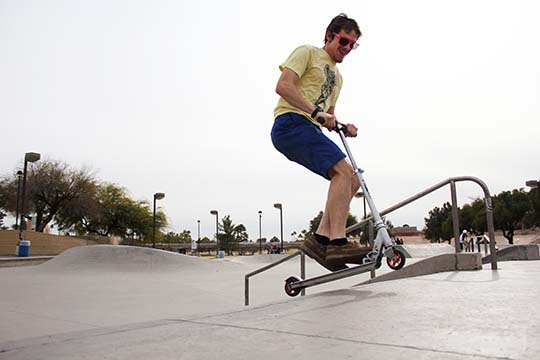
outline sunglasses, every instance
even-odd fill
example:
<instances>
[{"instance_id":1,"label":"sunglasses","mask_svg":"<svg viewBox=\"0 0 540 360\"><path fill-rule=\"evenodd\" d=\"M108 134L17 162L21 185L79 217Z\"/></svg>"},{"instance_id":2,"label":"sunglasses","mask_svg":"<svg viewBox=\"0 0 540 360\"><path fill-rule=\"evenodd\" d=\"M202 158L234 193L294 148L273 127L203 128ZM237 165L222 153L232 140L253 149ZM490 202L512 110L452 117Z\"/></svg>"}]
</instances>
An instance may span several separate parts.
<instances>
[{"instance_id":1,"label":"sunglasses","mask_svg":"<svg viewBox=\"0 0 540 360\"><path fill-rule=\"evenodd\" d=\"M351 49L356 49L359 45L359 43L352 39L350 39L341 35L334 33L334 36L338 38L339 40L339 44L342 46L350 46Z\"/></svg>"}]
</instances>

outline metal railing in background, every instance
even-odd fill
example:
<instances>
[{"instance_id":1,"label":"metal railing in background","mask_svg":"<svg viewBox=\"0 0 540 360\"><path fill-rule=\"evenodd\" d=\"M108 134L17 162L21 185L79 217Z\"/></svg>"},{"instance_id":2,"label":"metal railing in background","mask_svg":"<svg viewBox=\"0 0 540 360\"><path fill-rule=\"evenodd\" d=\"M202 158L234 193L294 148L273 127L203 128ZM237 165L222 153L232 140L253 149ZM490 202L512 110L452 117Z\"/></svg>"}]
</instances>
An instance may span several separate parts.
<instances>
[{"instance_id":1,"label":"metal railing in background","mask_svg":"<svg viewBox=\"0 0 540 360\"><path fill-rule=\"evenodd\" d=\"M463 181L471 181L479 185L482 189L484 193L484 200L486 208L486 219L490 242L491 266L492 270L497 270L497 262L496 257L495 240L492 204L489 190L486 184L478 178L470 176L462 176L449 178L438 183L380 212L381 216L388 214L404 206L429 194L447 185L451 186L452 211L453 227L455 242L455 246L456 252L461 252L459 245L459 219L457 211L457 193L455 183ZM367 218L345 229L347 233L358 229L373 219L370 215Z\"/></svg>"}]
</instances>

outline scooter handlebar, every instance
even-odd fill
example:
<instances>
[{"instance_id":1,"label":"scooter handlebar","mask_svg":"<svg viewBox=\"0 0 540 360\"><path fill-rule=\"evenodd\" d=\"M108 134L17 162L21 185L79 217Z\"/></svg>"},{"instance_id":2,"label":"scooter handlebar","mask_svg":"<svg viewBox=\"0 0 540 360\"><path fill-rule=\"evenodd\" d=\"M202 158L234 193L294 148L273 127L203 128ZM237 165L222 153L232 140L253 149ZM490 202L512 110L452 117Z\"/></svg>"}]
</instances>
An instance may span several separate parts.
<instances>
[{"instance_id":1,"label":"scooter handlebar","mask_svg":"<svg viewBox=\"0 0 540 360\"><path fill-rule=\"evenodd\" d=\"M331 130L330 131L332 131L332 130L338 132L342 131L345 129L345 125L342 124L338 122L336 122L336 126ZM325 122L324 118L320 117L319 116L316 120L319 124L324 125Z\"/></svg>"}]
</instances>

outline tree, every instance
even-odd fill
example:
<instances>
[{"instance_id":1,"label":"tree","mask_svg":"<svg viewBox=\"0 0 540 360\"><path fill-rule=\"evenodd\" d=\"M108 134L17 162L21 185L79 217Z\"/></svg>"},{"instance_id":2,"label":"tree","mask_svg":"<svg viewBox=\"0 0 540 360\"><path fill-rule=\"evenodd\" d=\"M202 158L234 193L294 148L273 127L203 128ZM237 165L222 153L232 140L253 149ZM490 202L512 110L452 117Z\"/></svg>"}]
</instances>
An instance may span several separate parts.
<instances>
[{"instance_id":1,"label":"tree","mask_svg":"<svg viewBox=\"0 0 540 360\"><path fill-rule=\"evenodd\" d=\"M291 234L291 238L295 241L298 239L296 238L298 234L296 231L293 231Z\"/></svg>"},{"instance_id":2,"label":"tree","mask_svg":"<svg viewBox=\"0 0 540 360\"><path fill-rule=\"evenodd\" d=\"M173 232L170 232L163 236L163 240L161 241L168 243L190 243L192 242L192 238L191 233L189 230L183 230L182 232L177 234Z\"/></svg>"},{"instance_id":3,"label":"tree","mask_svg":"<svg viewBox=\"0 0 540 360\"><path fill-rule=\"evenodd\" d=\"M166 243L178 243L180 242L177 234L171 231L172 232L169 232L163 236L161 242Z\"/></svg>"},{"instance_id":4,"label":"tree","mask_svg":"<svg viewBox=\"0 0 540 360\"><path fill-rule=\"evenodd\" d=\"M131 200L125 189L114 184L104 184L97 185L97 191L92 200L87 202L76 208L67 207L58 215L58 222L60 230L71 230L79 234L96 234L102 236L118 236L135 240L151 241L153 230L153 213L148 202ZM156 241L160 241L162 236L160 229L167 226L166 215L159 209L156 213Z\"/></svg>"},{"instance_id":5,"label":"tree","mask_svg":"<svg viewBox=\"0 0 540 360\"><path fill-rule=\"evenodd\" d=\"M478 234L484 233L487 229L486 216L486 212L485 203L483 199L477 198L470 204L465 204L462 208L458 209L459 221L461 229L462 228Z\"/></svg>"},{"instance_id":6,"label":"tree","mask_svg":"<svg viewBox=\"0 0 540 360\"><path fill-rule=\"evenodd\" d=\"M540 199L535 191L536 197L531 197L532 190L528 194L522 189L515 189L511 191L504 191L499 194L492 197L493 214L494 226L496 230L501 230L505 238L512 244L515 230L520 226L533 226L540 222L537 216L537 211L535 207L540 205ZM425 218L426 224L424 231L426 237L432 241L438 241L439 239L450 240L453 236L453 223L451 213L451 205L447 202L440 208L435 208L429 212L429 217ZM479 234L484 233L487 229L485 203L483 199L476 198L471 204L466 204L458 210L459 219L461 228ZM537 202L535 206L535 199Z\"/></svg>"},{"instance_id":7,"label":"tree","mask_svg":"<svg viewBox=\"0 0 540 360\"><path fill-rule=\"evenodd\" d=\"M515 189L511 191L504 191L493 197L493 214L495 227L503 232L503 236L508 240L509 244L513 244L513 238L515 229L521 224L526 214L532 210L532 205L528 195L523 189Z\"/></svg>"},{"instance_id":8,"label":"tree","mask_svg":"<svg viewBox=\"0 0 540 360\"><path fill-rule=\"evenodd\" d=\"M452 208L449 202L445 202L441 208L436 207L429 212L428 217L424 219L425 221L425 226L423 231L426 238L433 242L440 242L441 239L450 242L450 240L453 236L452 225L449 221L451 222L451 210Z\"/></svg>"},{"instance_id":9,"label":"tree","mask_svg":"<svg viewBox=\"0 0 540 360\"><path fill-rule=\"evenodd\" d=\"M235 244L242 241L247 241L248 237L245 226L243 224L235 225L232 221L229 214L221 220L221 224L218 224L218 228L221 233L219 233L219 246L221 250L226 250L230 254Z\"/></svg>"},{"instance_id":10,"label":"tree","mask_svg":"<svg viewBox=\"0 0 540 360\"><path fill-rule=\"evenodd\" d=\"M79 202L92 197L96 190L96 180L88 169L77 170L62 162L51 160L45 160L32 165L27 174L25 202L25 207L22 211L26 214L36 213L36 231L42 232L48 224L52 222L60 211L67 207L73 207L73 202ZM3 209L12 214L16 214L18 179L15 173L2 179L0 189L0 205Z\"/></svg>"},{"instance_id":11,"label":"tree","mask_svg":"<svg viewBox=\"0 0 540 360\"><path fill-rule=\"evenodd\" d=\"M204 237L200 239L201 240L197 242L199 243L210 243L214 242L207 237L208 236L204 236Z\"/></svg>"},{"instance_id":12,"label":"tree","mask_svg":"<svg viewBox=\"0 0 540 360\"><path fill-rule=\"evenodd\" d=\"M0 212L0 230L5 230L8 228L4 226L4 220L3 220L6 215L6 214L1 211Z\"/></svg>"},{"instance_id":13,"label":"tree","mask_svg":"<svg viewBox=\"0 0 540 360\"><path fill-rule=\"evenodd\" d=\"M3 209L7 211L7 201L6 197L10 194L12 194L8 188L7 189L9 181L8 178L4 177L5 178L0 178L0 209ZM6 215L5 213L4 216Z\"/></svg>"},{"instance_id":14,"label":"tree","mask_svg":"<svg viewBox=\"0 0 540 360\"><path fill-rule=\"evenodd\" d=\"M528 196L531 204L531 209L526 215L523 221L525 226L529 227L540 226L540 188L533 188L528 192Z\"/></svg>"},{"instance_id":15,"label":"tree","mask_svg":"<svg viewBox=\"0 0 540 360\"><path fill-rule=\"evenodd\" d=\"M193 240L191 235L191 231L187 230L183 230L182 232L178 234L179 242L184 243L191 243Z\"/></svg>"}]
</instances>

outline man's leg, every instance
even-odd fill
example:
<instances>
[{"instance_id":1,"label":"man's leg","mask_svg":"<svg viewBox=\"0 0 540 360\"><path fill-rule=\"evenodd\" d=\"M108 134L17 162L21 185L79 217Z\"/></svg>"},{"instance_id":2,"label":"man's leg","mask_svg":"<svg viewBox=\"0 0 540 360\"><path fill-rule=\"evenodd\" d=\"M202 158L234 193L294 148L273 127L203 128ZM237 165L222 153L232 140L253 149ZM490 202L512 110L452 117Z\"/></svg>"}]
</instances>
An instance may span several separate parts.
<instances>
[{"instance_id":1,"label":"man's leg","mask_svg":"<svg viewBox=\"0 0 540 360\"><path fill-rule=\"evenodd\" d=\"M351 165L343 158L329 170L329 175L331 179L324 213L316 233L327 237L331 240L345 238L346 236L345 231L347 219L350 207L350 203L360 186L358 180L354 174Z\"/></svg>"},{"instance_id":2,"label":"man's leg","mask_svg":"<svg viewBox=\"0 0 540 360\"><path fill-rule=\"evenodd\" d=\"M327 247L325 261L328 267L332 267L345 266L346 263L362 263L362 259L372 249L360 247L356 243L348 242L345 234L346 224L350 206L350 202L360 187L359 182L353 171L351 166L344 158L332 167L329 173L331 180L324 214L316 234L327 236L331 240Z\"/></svg>"},{"instance_id":3,"label":"man's leg","mask_svg":"<svg viewBox=\"0 0 540 360\"><path fill-rule=\"evenodd\" d=\"M314 236L304 241L302 249L309 256L331 271L335 271L347 268L340 253L331 265L326 261L327 251L327 247L331 247L330 240L341 238L345 238L345 229L349 208L350 202L359 187L358 181L354 175L352 168L345 159L342 159L331 168L328 175L331 179L325 210L318 229ZM357 253L353 260L361 258ZM350 249L346 254L350 256ZM359 248L356 245L355 250Z\"/></svg>"}]
</instances>

